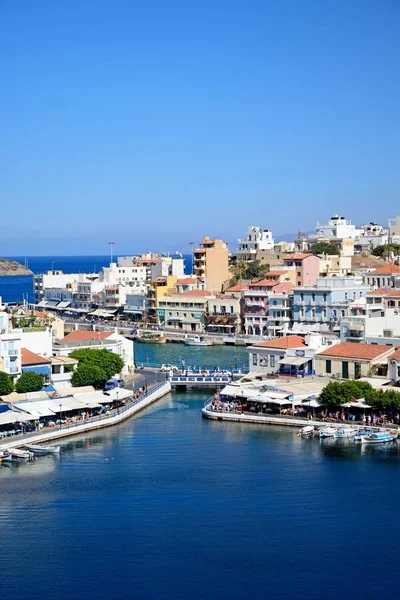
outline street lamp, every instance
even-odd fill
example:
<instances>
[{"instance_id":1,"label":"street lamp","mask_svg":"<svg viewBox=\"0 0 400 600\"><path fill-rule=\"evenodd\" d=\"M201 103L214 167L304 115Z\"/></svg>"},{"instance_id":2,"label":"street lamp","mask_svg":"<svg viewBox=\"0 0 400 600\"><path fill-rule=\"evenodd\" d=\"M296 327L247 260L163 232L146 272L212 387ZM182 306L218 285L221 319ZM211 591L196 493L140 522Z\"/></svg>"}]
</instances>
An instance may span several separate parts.
<instances>
[{"instance_id":1,"label":"street lamp","mask_svg":"<svg viewBox=\"0 0 400 600\"><path fill-rule=\"evenodd\" d=\"M191 250L191 269L192 273L191 273L193 276L194 264L194 257L193 248L195 244L195 242L193 241L190 242Z\"/></svg>"},{"instance_id":2,"label":"street lamp","mask_svg":"<svg viewBox=\"0 0 400 600\"><path fill-rule=\"evenodd\" d=\"M59 430L61 430L61 421L62 411L61 413L62 409L62 405L60 402L59 406L60 410L59 425Z\"/></svg>"},{"instance_id":3,"label":"street lamp","mask_svg":"<svg viewBox=\"0 0 400 600\"><path fill-rule=\"evenodd\" d=\"M146 374L145 379L145 384L146 394L148 390L148 378Z\"/></svg>"}]
</instances>

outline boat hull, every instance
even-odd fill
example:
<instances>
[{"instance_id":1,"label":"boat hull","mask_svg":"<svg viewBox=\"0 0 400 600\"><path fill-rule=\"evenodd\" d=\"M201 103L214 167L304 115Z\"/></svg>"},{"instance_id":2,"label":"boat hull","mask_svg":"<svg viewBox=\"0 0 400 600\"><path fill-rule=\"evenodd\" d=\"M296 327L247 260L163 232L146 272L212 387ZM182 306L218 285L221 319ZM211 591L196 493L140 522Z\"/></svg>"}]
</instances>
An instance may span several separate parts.
<instances>
[{"instance_id":1,"label":"boat hull","mask_svg":"<svg viewBox=\"0 0 400 600\"><path fill-rule=\"evenodd\" d=\"M47 446L41 446L25 445L24 448L30 452L32 452L36 455L55 454L59 454L60 452L60 446L52 446L54 447Z\"/></svg>"}]
</instances>

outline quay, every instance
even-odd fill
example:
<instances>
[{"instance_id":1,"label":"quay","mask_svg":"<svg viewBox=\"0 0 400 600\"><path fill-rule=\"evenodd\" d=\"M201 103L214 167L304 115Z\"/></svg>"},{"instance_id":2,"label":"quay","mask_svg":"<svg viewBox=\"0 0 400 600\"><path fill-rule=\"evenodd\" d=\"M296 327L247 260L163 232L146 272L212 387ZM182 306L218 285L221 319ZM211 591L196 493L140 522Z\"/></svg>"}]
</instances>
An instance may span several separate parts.
<instances>
[{"instance_id":1,"label":"quay","mask_svg":"<svg viewBox=\"0 0 400 600\"><path fill-rule=\"evenodd\" d=\"M112 410L106 414L88 418L80 422L66 424L44 431L42 430L19 435L9 439L9 441L4 440L0 445L0 450L23 447L27 443L40 443L57 440L63 438L111 426L116 425L136 414L170 392L171 388L170 382L167 380L160 383L156 384L139 398L135 399L121 407Z\"/></svg>"}]
</instances>

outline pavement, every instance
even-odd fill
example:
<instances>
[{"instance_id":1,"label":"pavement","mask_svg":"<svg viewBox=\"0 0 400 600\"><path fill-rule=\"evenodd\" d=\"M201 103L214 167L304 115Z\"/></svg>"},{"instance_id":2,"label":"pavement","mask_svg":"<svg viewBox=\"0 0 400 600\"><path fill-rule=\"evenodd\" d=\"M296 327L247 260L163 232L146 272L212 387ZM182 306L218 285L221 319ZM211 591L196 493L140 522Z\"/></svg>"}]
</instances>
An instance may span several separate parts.
<instances>
[{"instance_id":1,"label":"pavement","mask_svg":"<svg viewBox=\"0 0 400 600\"><path fill-rule=\"evenodd\" d=\"M136 369L134 374L126 383L123 387L130 390L136 391L140 387L149 387L155 384L166 380L168 374L164 372L157 371L150 369Z\"/></svg>"}]
</instances>

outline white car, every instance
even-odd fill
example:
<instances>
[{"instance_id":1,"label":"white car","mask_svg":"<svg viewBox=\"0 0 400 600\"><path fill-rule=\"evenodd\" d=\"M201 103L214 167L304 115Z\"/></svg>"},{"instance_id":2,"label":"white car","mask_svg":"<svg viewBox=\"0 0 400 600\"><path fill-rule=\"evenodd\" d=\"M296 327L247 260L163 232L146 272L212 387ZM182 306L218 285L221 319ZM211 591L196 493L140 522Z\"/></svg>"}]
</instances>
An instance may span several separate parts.
<instances>
[{"instance_id":1,"label":"white car","mask_svg":"<svg viewBox=\"0 0 400 600\"><path fill-rule=\"evenodd\" d=\"M161 367L161 371L163 371L168 372L172 370L173 372L177 372L179 370L177 366L170 364L163 364Z\"/></svg>"}]
</instances>

